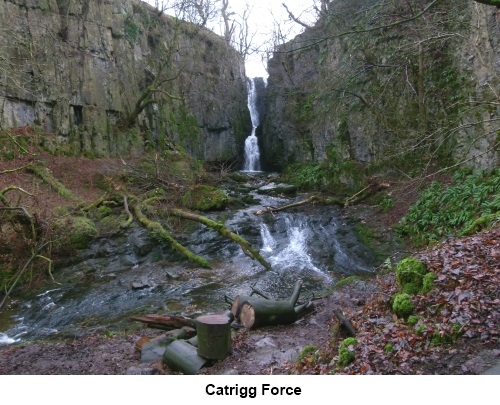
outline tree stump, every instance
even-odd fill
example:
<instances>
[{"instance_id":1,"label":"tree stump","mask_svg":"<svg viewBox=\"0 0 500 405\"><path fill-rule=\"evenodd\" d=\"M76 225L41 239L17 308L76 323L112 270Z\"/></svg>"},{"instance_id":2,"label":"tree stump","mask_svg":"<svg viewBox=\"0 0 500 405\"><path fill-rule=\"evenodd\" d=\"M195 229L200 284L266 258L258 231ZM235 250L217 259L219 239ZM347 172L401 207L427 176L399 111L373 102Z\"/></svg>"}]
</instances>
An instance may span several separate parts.
<instances>
[{"instance_id":1,"label":"tree stump","mask_svg":"<svg viewBox=\"0 0 500 405\"><path fill-rule=\"evenodd\" d=\"M205 358L215 360L221 360L227 357L227 356L231 350L231 334L230 319L225 315L207 315L196 318L197 330L198 354Z\"/></svg>"}]
</instances>

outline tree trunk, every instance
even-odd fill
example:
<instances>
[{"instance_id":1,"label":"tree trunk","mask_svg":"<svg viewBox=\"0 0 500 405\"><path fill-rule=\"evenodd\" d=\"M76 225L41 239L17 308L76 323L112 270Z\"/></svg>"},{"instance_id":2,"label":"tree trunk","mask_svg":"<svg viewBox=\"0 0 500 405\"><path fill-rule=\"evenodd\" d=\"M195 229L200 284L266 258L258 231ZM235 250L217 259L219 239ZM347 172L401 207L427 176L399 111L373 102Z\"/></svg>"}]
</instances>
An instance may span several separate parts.
<instances>
[{"instance_id":1,"label":"tree trunk","mask_svg":"<svg viewBox=\"0 0 500 405\"><path fill-rule=\"evenodd\" d=\"M196 347L183 340L176 340L167 346L167 347L163 355L163 363L167 365L172 371L179 371L187 375L195 375L210 361L198 355Z\"/></svg>"},{"instance_id":2,"label":"tree trunk","mask_svg":"<svg viewBox=\"0 0 500 405\"><path fill-rule=\"evenodd\" d=\"M247 300L241 305L240 316L239 316L241 324L246 328L255 328L261 326L284 324L290 324L294 322L299 318L292 304L288 301L267 300L259 298L252 298Z\"/></svg>"},{"instance_id":3,"label":"tree trunk","mask_svg":"<svg viewBox=\"0 0 500 405\"><path fill-rule=\"evenodd\" d=\"M182 254L190 260L197 263L201 266L205 268L211 268L208 261L196 255L176 241L162 225L158 222L152 221L145 216L142 211L139 204L134 204L134 213L137 218L149 231L151 235L155 237L161 241L167 243L172 249L176 250Z\"/></svg>"},{"instance_id":4,"label":"tree trunk","mask_svg":"<svg viewBox=\"0 0 500 405\"><path fill-rule=\"evenodd\" d=\"M230 318L224 315L207 315L196 318L197 330L197 334L198 354L204 358L216 360L222 360L227 357L231 350L231 325Z\"/></svg>"},{"instance_id":5,"label":"tree trunk","mask_svg":"<svg viewBox=\"0 0 500 405\"><path fill-rule=\"evenodd\" d=\"M262 264L267 270L271 270L271 265L260 255L259 251L252 246L247 240L231 231L221 223L212 220L206 217L178 209L173 209L168 211L177 217L201 223L206 226L216 231L221 235L232 240L240 245L244 253L248 256Z\"/></svg>"},{"instance_id":6,"label":"tree trunk","mask_svg":"<svg viewBox=\"0 0 500 405\"><path fill-rule=\"evenodd\" d=\"M345 330L347 335L351 337L355 337L356 333L356 331L353 325L350 321L350 320L346 318L342 312L338 310L335 310L334 313L335 315L338 319L341 327Z\"/></svg>"},{"instance_id":7,"label":"tree trunk","mask_svg":"<svg viewBox=\"0 0 500 405\"><path fill-rule=\"evenodd\" d=\"M196 321L192 319L184 317L168 315L164 314L160 315L151 314L142 316L132 317L131 320L138 321L144 323L151 328L166 330L178 329L184 326L188 326L196 329Z\"/></svg>"},{"instance_id":8,"label":"tree trunk","mask_svg":"<svg viewBox=\"0 0 500 405\"><path fill-rule=\"evenodd\" d=\"M264 294L257 290L253 289L252 294L257 293L265 298L258 298L251 295L240 295L234 300L231 311L245 328L255 328L261 326L283 324L289 324L296 321L313 307L313 303L309 301L304 304L296 306L300 293L302 285L302 281L297 281L293 291L289 299L285 300L276 300L270 299Z\"/></svg>"}]
</instances>

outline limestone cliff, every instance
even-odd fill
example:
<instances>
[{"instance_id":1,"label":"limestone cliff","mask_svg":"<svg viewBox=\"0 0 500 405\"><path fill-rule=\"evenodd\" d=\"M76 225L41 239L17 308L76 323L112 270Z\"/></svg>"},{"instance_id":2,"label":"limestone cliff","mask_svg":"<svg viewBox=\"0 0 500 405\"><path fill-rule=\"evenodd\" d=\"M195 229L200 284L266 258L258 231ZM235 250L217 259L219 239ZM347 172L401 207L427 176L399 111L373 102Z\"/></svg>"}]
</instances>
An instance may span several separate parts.
<instances>
[{"instance_id":1,"label":"limestone cliff","mask_svg":"<svg viewBox=\"0 0 500 405\"><path fill-rule=\"evenodd\" d=\"M494 167L500 165L500 42L500 17L497 8L476 3L472 0L442 1L400 1L338 0L330 4L329 13L314 26L280 48L269 62L269 79L266 98L266 118L263 123L262 156L266 166L280 169L293 162L328 162L332 164L349 161L364 165L406 162L407 167L434 157L442 164L466 160L477 167Z\"/></svg>"},{"instance_id":2,"label":"limestone cliff","mask_svg":"<svg viewBox=\"0 0 500 405\"><path fill-rule=\"evenodd\" d=\"M167 145L173 141L195 157L209 161L231 160L241 156L244 139L252 127L247 107L244 65L239 55L214 33L159 13L156 9L137 0L5 0L0 3L0 122L2 129L37 124L57 136L57 148L68 153L85 153L99 156L124 154L145 146ZM162 85L136 118L132 127L126 130L118 124L133 112L140 98L152 84L162 81Z\"/></svg>"}]
</instances>

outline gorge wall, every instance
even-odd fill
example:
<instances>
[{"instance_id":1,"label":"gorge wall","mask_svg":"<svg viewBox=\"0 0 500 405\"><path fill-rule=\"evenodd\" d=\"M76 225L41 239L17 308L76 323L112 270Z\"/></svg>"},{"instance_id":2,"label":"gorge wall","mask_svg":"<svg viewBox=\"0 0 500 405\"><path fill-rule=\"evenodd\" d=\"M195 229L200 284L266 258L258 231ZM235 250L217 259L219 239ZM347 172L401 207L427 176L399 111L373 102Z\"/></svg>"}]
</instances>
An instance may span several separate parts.
<instances>
[{"instance_id":1,"label":"gorge wall","mask_svg":"<svg viewBox=\"0 0 500 405\"><path fill-rule=\"evenodd\" d=\"M54 135L52 148L75 154L83 153L99 156L125 154L148 146L165 145L174 142L193 156L208 161L236 160L242 153L244 139L252 129L247 107L245 74L243 61L237 52L212 32L160 13L154 8L137 0L6 0L0 3L0 124L3 129L35 125ZM132 113L141 97L147 95L153 98L125 131L119 123ZM147 94L148 86L162 84Z\"/></svg>"},{"instance_id":2,"label":"gorge wall","mask_svg":"<svg viewBox=\"0 0 500 405\"><path fill-rule=\"evenodd\" d=\"M330 4L328 13L315 25L275 52L268 65L269 78L266 96L266 118L263 123L262 144L262 157L267 168L282 169L291 163L326 162L333 164L351 161L365 166L375 164L426 161L432 156L446 165L465 160L476 167L489 168L500 165L500 14L496 7L479 4L471 0L443 1L400 1L338 0Z\"/></svg>"}]
</instances>

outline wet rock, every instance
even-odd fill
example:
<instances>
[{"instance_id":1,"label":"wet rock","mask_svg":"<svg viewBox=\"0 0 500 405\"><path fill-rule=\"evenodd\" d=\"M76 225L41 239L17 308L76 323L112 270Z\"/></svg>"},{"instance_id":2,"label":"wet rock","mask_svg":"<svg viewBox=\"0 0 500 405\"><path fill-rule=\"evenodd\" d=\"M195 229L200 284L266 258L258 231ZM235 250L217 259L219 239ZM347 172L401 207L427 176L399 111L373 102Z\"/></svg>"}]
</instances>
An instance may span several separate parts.
<instances>
[{"instance_id":1,"label":"wet rock","mask_svg":"<svg viewBox=\"0 0 500 405\"><path fill-rule=\"evenodd\" d=\"M295 194L297 190L297 186L281 183L276 183L272 182L258 189L256 193L267 195L281 195L279 194L291 195Z\"/></svg>"}]
</instances>

